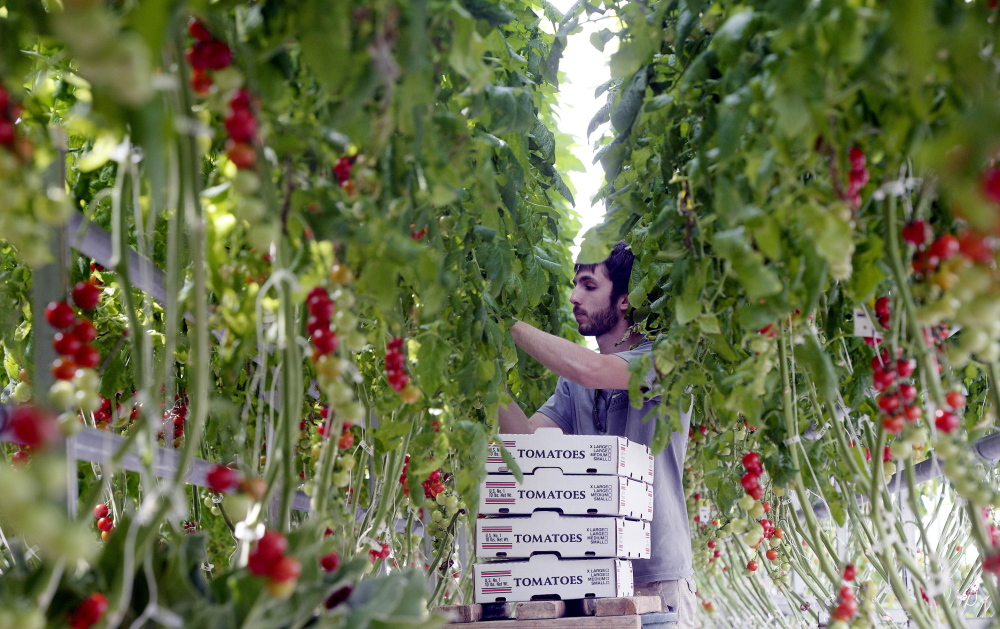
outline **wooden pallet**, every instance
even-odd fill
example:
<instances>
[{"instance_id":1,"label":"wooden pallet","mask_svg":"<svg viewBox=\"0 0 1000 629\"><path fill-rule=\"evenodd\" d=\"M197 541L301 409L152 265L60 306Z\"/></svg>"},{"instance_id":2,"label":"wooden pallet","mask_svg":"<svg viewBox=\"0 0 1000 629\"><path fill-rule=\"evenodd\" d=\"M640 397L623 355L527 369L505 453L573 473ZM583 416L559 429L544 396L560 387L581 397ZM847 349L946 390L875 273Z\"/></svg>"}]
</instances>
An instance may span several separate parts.
<instances>
[{"instance_id":1,"label":"wooden pallet","mask_svg":"<svg viewBox=\"0 0 1000 629\"><path fill-rule=\"evenodd\" d=\"M451 624L476 623L475 629L553 629L566 626L565 618L573 618L573 629L640 629L642 625L642 614L661 612L661 599L655 596L635 596L633 597L585 599L562 601L541 601L477 604L438 607L436 611L449 618Z\"/></svg>"}]
</instances>

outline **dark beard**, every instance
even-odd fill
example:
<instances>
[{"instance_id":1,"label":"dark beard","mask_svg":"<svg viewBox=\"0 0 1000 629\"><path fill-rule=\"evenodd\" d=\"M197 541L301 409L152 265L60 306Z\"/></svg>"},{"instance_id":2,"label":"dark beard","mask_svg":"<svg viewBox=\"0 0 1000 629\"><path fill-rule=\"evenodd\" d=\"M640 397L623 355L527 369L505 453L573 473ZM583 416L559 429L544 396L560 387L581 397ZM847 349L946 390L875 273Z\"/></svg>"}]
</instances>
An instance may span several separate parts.
<instances>
[{"instance_id":1,"label":"dark beard","mask_svg":"<svg viewBox=\"0 0 1000 629\"><path fill-rule=\"evenodd\" d=\"M606 309L592 314L588 314L589 323L578 323L578 330L581 335L599 337L611 331L618 324L619 316L614 304L610 304Z\"/></svg>"}]
</instances>

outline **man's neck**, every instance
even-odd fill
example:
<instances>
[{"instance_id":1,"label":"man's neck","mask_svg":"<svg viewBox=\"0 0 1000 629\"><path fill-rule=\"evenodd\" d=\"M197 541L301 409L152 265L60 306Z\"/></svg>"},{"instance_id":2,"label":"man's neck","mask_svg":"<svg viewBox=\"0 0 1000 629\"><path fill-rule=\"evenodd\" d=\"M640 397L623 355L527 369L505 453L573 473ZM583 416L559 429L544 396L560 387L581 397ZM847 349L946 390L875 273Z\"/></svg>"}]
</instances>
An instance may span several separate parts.
<instances>
[{"instance_id":1,"label":"man's neck","mask_svg":"<svg viewBox=\"0 0 1000 629\"><path fill-rule=\"evenodd\" d=\"M618 323L612 330L605 334L595 338L601 354L610 354L628 350L634 344L638 342L642 339L642 335L636 332L630 331L631 325L626 319L621 319Z\"/></svg>"}]
</instances>

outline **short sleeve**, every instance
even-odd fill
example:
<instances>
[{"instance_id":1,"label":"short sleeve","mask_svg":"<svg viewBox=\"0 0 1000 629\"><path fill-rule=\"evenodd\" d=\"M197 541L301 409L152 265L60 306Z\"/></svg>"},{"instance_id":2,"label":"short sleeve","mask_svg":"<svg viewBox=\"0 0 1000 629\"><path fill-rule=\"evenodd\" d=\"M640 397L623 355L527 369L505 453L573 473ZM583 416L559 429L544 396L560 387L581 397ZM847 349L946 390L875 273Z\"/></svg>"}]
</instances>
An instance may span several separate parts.
<instances>
[{"instance_id":1,"label":"short sleeve","mask_svg":"<svg viewBox=\"0 0 1000 629\"><path fill-rule=\"evenodd\" d=\"M645 342L633 349L613 354L623 359L628 362L637 357L650 354L652 346L652 342ZM655 381L656 375L655 368L651 366L646 375L645 382L645 386L647 389L652 387Z\"/></svg>"},{"instance_id":2,"label":"short sleeve","mask_svg":"<svg viewBox=\"0 0 1000 629\"><path fill-rule=\"evenodd\" d=\"M568 383L564 378L560 377L557 385L553 394L547 401L537 412L543 414L553 420L567 434L574 434L574 407Z\"/></svg>"}]
</instances>

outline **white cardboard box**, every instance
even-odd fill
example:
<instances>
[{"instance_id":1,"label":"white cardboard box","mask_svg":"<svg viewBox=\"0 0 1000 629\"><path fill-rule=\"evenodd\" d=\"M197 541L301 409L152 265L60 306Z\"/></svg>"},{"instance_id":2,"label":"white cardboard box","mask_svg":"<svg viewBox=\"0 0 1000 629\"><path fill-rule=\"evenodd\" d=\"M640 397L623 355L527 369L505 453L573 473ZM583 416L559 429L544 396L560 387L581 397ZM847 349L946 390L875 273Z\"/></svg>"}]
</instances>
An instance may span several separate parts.
<instances>
[{"instance_id":1,"label":"white cardboard box","mask_svg":"<svg viewBox=\"0 0 1000 629\"><path fill-rule=\"evenodd\" d=\"M561 469L564 474L586 474L626 476L647 483L653 483L653 456L647 446L615 436L567 435L555 428L541 428L533 434L502 434L497 436L525 474L533 473L538 468L551 467ZM491 442L487 463L487 473L510 473L501 456L499 445Z\"/></svg>"},{"instance_id":2,"label":"white cardboard box","mask_svg":"<svg viewBox=\"0 0 1000 629\"><path fill-rule=\"evenodd\" d=\"M593 515L616 516L651 521L653 513L653 495L651 485L625 477L588 475L564 475L559 469L541 468L533 474L524 474L522 484L518 484L512 475L487 475L480 489L479 513L485 515L529 515L537 510L559 510L565 515Z\"/></svg>"},{"instance_id":3,"label":"white cardboard box","mask_svg":"<svg viewBox=\"0 0 1000 629\"><path fill-rule=\"evenodd\" d=\"M537 555L526 561L509 561L474 564L475 603L481 603L530 601L534 598L558 598L562 600L595 597L599 598L633 596L633 577L631 561L612 558L604 559L573 559L561 560L552 555Z\"/></svg>"},{"instance_id":4,"label":"white cardboard box","mask_svg":"<svg viewBox=\"0 0 1000 629\"><path fill-rule=\"evenodd\" d=\"M562 516L552 511L539 511L528 517L488 518L478 519L476 525L476 556L485 559L508 559L527 558L537 553L556 553L562 558L599 558L648 559L651 551L650 524L646 522L613 517Z\"/></svg>"}]
</instances>

